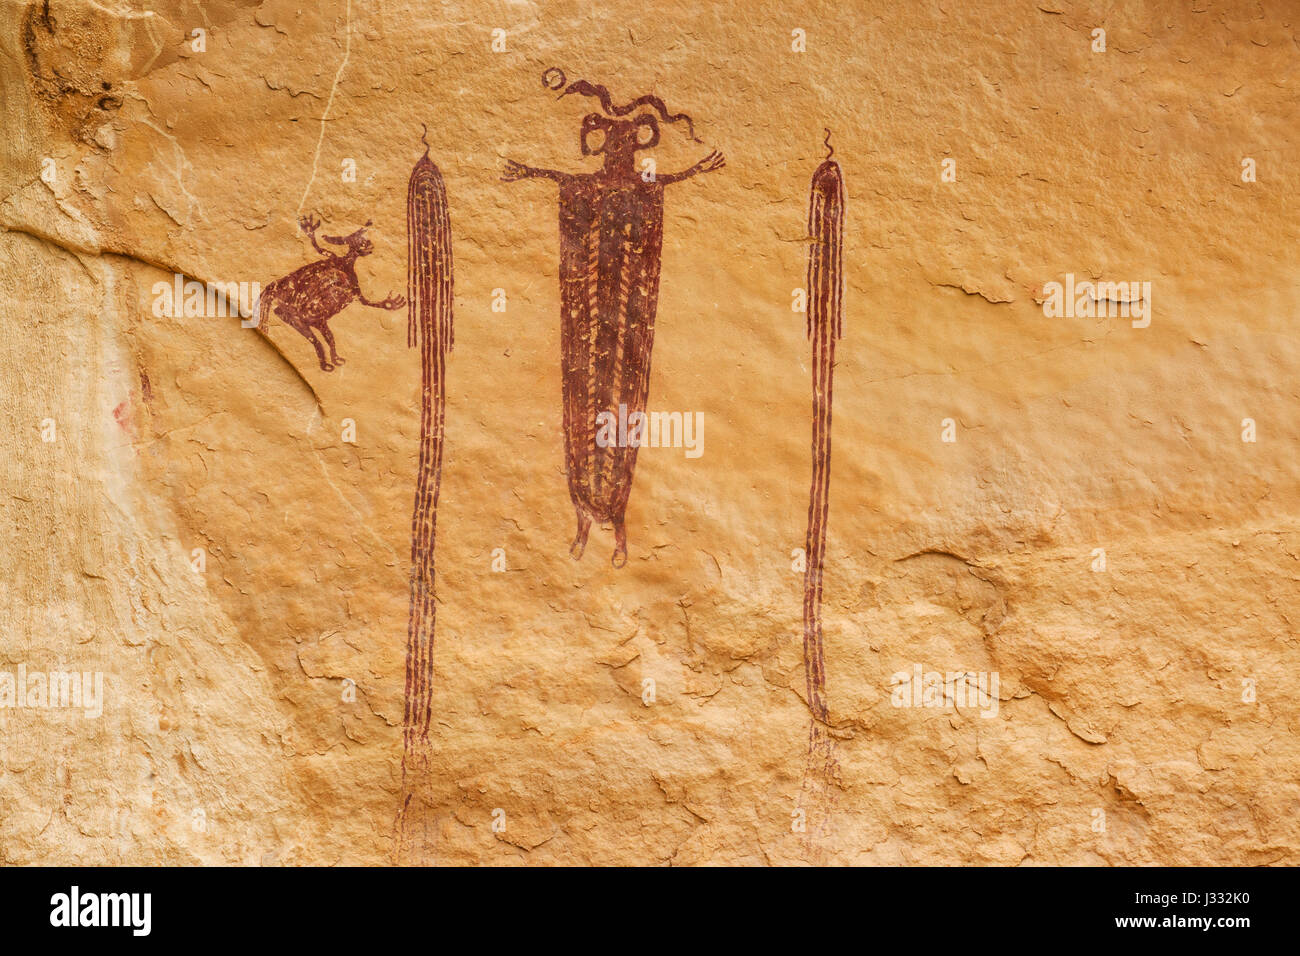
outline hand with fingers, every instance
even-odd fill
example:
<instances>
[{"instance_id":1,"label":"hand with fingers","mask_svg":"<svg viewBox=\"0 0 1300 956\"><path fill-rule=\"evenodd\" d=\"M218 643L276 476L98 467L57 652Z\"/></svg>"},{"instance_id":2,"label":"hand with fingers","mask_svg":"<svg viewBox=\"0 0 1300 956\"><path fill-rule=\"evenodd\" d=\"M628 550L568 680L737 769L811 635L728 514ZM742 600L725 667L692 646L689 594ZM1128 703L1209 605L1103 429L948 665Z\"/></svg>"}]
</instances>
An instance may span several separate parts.
<instances>
[{"instance_id":1,"label":"hand with fingers","mask_svg":"<svg viewBox=\"0 0 1300 956\"><path fill-rule=\"evenodd\" d=\"M532 171L530 167L512 160L507 160L501 179L506 182L512 182L527 178L532 175Z\"/></svg>"},{"instance_id":2,"label":"hand with fingers","mask_svg":"<svg viewBox=\"0 0 1300 956\"><path fill-rule=\"evenodd\" d=\"M703 173L717 170L725 167L725 156L719 151L714 149L707 157L696 164L697 171Z\"/></svg>"}]
</instances>

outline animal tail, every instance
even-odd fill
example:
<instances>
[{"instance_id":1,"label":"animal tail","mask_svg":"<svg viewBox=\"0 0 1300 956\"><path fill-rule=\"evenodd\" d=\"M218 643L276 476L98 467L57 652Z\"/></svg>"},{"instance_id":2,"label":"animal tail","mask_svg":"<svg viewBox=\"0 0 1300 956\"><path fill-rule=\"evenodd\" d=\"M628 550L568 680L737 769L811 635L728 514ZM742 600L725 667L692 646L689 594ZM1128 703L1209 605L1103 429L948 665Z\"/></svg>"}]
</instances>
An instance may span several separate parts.
<instances>
[{"instance_id":1,"label":"animal tail","mask_svg":"<svg viewBox=\"0 0 1300 956\"><path fill-rule=\"evenodd\" d=\"M257 303L257 319L256 328L265 333L266 330L270 323L271 319L272 298L268 293L268 289L262 289L258 296Z\"/></svg>"}]
</instances>

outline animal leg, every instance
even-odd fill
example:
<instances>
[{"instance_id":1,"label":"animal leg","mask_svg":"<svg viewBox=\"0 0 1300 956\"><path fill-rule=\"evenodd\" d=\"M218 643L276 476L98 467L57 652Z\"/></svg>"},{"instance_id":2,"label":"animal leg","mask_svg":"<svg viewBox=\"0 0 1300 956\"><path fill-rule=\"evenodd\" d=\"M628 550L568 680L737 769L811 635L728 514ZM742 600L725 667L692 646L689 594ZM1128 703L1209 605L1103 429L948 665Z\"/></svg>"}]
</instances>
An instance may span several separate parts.
<instances>
[{"instance_id":1,"label":"animal leg","mask_svg":"<svg viewBox=\"0 0 1300 956\"><path fill-rule=\"evenodd\" d=\"M318 356L320 363L320 368L325 371L334 371L334 365L328 362L323 348L321 343L315 334L313 326L304 326L303 333L314 347Z\"/></svg>"},{"instance_id":2,"label":"animal leg","mask_svg":"<svg viewBox=\"0 0 1300 956\"><path fill-rule=\"evenodd\" d=\"M306 337L305 324L297 312L283 303L274 303L272 307L266 311L268 316L274 315L283 323Z\"/></svg>"},{"instance_id":3,"label":"animal leg","mask_svg":"<svg viewBox=\"0 0 1300 956\"><path fill-rule=\"evenodd\" d=\"M585 550L586 545L592 521L591 517L585 513L581 505L574 505L577 517L577 532L570 549L571 556L576 560L580 559Z\"/></svg>"},{"instance_id":4,"label":"animal leg","mask_svg":"<svg viewBox=\"0 0 1300 956\"><path fill-rule=\"evenodd\" d=\"M335 341L332 332L326 323L322 323L319 327L320 331L329 347L330 353L330 360L335 366L345 364L345 360L338 356L336 350Z\"/></svg>"},{"instance_id":5,"label":"animal leg","mask_svg":"<svg viewBox=\"0 0 1300 956\"><path fill-rule=\"evenodd\" d=\"M627 564L627 545L625 525L623 517L614 519L615 548L612 558L612 565L616 568L621 568Z\"/></svg>"}]
</instances>

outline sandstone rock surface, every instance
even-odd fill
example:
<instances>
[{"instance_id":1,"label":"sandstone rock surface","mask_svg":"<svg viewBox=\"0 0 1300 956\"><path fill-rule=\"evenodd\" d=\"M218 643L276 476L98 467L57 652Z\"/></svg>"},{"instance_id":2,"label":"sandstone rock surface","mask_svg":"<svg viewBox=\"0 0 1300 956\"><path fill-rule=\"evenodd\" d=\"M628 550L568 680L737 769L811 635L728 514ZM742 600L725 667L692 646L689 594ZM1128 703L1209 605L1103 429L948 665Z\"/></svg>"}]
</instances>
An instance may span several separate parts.
<instances>
[{"instance_id":1,"label":"sandstone rock surface","mask_svg":"<svg viewBox=\"0 0 1300 956\"><path fill-rule=\"evenodd\" d=\"M1296 139L1300 105L1300 11L1285 1L1137 5L1081 2L819 3L494 3L5 0L0 5L0 280L6 320L0 340L0 670L102 672L104 710L0 707L0 862L21 863L456 864L1300 864L1300 463L1300 288ZM538 80L550 66L609 88L618 103L649 92L692 117L699 144L666 124L654 154L659 171L683 169L718 148L727 167L668 188L649 406L703 415L703 454L642 448L628 510L629 562L611 568L611 531L599 527L575 563L561 424L559 253L554 183L500 181L506 160L587 172L578 130L593 100L548 92ZM422 129L448 192L455 263L455 350L448 360L445 446L437 531L437 618L430 755L405 836L397 833L421 367L401 312L349 305L332 324L345 365L322 372L309 342L285 324L246 329L238 316L155 315L158 282L269 282L317 258L297 219L314 214L336 236L373 222L357 277L370 299L406 291L406 191ZM809 182L829 127L846 183L844 339L838 342L824 614L830 762L811 771L802 650L802 549L812 468L810 350L792 292L805 284ZM892 675L922 671L997 674L997 707L896 707ZM1050 282L1149 282L1147 326L1124 317L1044 314Z\"/></svg>"}]
</instances>

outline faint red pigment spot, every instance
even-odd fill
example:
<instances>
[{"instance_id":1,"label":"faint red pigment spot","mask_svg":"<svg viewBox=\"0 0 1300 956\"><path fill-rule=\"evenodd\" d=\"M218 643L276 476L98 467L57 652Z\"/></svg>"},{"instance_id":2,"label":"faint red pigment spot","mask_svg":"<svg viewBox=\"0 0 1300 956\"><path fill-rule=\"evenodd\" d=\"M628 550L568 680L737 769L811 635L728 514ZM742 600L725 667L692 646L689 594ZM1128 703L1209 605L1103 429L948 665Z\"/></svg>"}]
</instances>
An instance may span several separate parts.
<instances>
[{"instance_id":1,"label":"faint red pigment spot","mask_svg":"<svg viewBox=\"0 0 1300 956\"><path fill-rule=\"evenodd\" d=\"M131 412L129 404L129 400L124 400L113 409L113 416L121 428L128 433L132 432L131 425Z\"/></svg>"}]
</instances>

